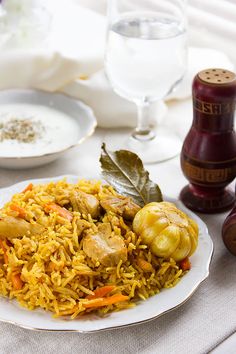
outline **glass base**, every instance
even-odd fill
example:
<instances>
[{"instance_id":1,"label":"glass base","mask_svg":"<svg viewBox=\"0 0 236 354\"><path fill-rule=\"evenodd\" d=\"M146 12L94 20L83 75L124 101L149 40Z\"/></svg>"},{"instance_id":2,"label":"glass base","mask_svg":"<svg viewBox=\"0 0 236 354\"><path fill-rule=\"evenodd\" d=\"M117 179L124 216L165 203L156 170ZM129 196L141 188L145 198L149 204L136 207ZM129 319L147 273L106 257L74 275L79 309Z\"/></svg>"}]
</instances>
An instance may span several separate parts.
<instances>
[{"instance_id":1,"label":"glass base","mask_svg":"<svg viewBox=\"0 0 236 354\"><path fill-rule=\"evenodd\" d=\"M179 137L167 128L159 128L155 131L155 135L149 140L138 140L132 136L132 132L121 133L116 131L112 131L105 136L105 142L108 149L114 151L123 149L132 151L136 153L141 159L145 163L153 163L162 162L170 159L176 157L180 153L182 146L182 142Z\"/></svg>"}]
</instances>

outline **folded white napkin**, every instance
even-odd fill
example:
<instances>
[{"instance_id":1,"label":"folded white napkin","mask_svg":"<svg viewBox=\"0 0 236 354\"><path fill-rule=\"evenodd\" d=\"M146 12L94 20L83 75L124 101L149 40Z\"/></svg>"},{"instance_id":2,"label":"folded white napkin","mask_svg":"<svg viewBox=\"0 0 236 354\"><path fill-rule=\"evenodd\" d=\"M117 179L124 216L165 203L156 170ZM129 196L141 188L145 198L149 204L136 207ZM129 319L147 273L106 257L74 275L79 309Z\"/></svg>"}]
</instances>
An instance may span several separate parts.
<instances>
[{"instance_id":1,"label":"folded white napkin","mask_svg":"<svg viewBox=\"0 0 236 354\"><path fill-rule=\"evenodd\" d=\"M50 30L47 40L32 49L25 47L22 39L22 49L19 43L16 51L15 47L0 52L0 89L16 87L21 88L35 88L50 91L61 91L82 100L93 108L98 121L98 125L105 127L132 126L136 125L136 110L135 105L116 95L110 87L103 70L103 57L104 53L106 21L105 17L82 7L72 0L49 0L48 5L52 15ZM166 99L183 99L191 96L191 83L194 76L201 69L212 67L221 67L232 70L233 66L225 54L215 50L189 47L189 64L185 78L176 92ZM160 122L167 110L166 106L162 101L152 105L151 111L153 122Z\"/></svg>"}]
</instances>

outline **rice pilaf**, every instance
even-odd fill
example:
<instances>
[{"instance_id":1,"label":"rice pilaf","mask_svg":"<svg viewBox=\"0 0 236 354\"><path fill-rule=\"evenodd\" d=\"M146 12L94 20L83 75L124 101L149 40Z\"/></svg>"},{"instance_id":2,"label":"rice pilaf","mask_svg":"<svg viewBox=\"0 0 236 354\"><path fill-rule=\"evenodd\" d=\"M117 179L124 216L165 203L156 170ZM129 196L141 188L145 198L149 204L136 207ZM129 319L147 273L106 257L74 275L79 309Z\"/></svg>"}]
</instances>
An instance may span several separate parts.
<instances>
[{"instance_id":1,"label":"rice pilaf","mask_svg":"<svg viewBox=\"0 0 236 354\"><path fill-rule=\"evenodd\" d=\"M31 185L22 192L14 195L11 200L1 210L1 219L8 217L25 219L32 229L19 237L6 237L6 240L0 240L0 294L11 299L16 298L19 303L30 310L40 307L51 312L56 316L70 315L72 319L95 310L100 315L126 308L133 307L138 300L144 300L158 293L161 289L175 286L184 273L177 263L172 259L166 260L156 257L132 230L132 222L131 218L102 207L104 200L120 197L111 186L105 185L100 181L79 180L77 184L71 184L64 180L47 184ZM124 245L126 256L122 257L114 264L104 259L100 261L89 256L84 245L86 237L98 234L105 225L113 238ZM99 213L87 213L76 207L72 197L77 192L93 195L97 199ZM39 228L35 229L38 224Z\"/></svg>"}]
</instances>

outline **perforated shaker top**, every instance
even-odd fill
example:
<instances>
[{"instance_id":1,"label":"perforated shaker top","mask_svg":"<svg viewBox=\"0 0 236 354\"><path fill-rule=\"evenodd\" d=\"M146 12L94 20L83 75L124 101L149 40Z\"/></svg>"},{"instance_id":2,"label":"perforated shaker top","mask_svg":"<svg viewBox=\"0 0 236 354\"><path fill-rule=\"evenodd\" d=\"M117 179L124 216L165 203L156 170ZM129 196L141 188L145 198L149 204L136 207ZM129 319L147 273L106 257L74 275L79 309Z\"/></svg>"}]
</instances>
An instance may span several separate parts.
<instances>
[{"instance_id":1,"label":"perforated shaker top","mask_svg":"<svg viewBox=\"0 0 236 354\"><path fill-rule=\"evenodd\" d=\"M202 81L209 84L226 85L226 84L231 83L236 80L236 76L235 73L225 69L215 68L207 69L203 70L198 73L198 76L201 80Z\"/></svg>"}]
</instances>

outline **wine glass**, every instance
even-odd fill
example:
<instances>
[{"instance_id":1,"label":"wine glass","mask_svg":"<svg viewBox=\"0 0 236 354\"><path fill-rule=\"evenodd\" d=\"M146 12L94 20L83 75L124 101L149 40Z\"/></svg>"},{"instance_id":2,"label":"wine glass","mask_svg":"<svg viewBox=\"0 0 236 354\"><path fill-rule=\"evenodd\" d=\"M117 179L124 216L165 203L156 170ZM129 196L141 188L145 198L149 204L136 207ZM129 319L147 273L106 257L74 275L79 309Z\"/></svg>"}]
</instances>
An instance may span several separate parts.
<instances>
[{"instance_id":1,"label":"wine glass","mask_svg":"<svg viewBox=\"0 0 236 354\"><path fill-rule=\"evenodd\" d=\"M115 149L125 148L136 152L144 162L160 162L176 156L180 151L182 143L178 137L171 131L160 127L156 129L150 124L150 106L153 102L161 100L173 91L183 78L186 68L187 47L186 42L186 19L185 12L186 0L147 0L143 1L137 0L108 0L108 22L107 39L105 55L105 67L107 76L115 92L136 104L138 109L137 126L130 136L113 135L107 139L107 145Z\"/></svg>"}]
</instances>

